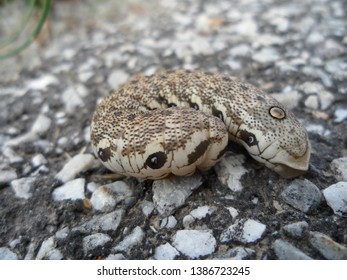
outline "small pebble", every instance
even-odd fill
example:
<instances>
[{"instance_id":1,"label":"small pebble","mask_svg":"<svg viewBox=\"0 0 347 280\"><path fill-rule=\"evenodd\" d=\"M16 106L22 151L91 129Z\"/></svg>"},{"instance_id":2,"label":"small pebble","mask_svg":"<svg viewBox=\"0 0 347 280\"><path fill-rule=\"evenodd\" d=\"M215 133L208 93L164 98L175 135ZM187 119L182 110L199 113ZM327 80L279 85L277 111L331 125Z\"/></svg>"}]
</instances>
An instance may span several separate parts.
<instances>
[{"instance_id":1,"label":"small pebble","mask_svg":"<svg viewBox=\"0 0 347 280\"><path fill-rule=\"evenodd\" d=\"M154 208L154 204L151 202L146 200L142 202L141 202L140 206L143 214L147 217L149 217L152 212L153 212Z\"/></svg>"},{"instance_id":2,"label":"small pebble","mask_svg":"<svg viewBox=\"0 0 347 280\"><path fill-rule=\"evenodd\" d=\"M326 259L333 260L347 260L347 248L340 244L334 241L328 236L319 232L310 232L310 236L309 240L312 246L316 248Z\"/></svg>"},{"instance_id":3,"label":"small pebble","mask_svg":"<svg viewBox=\"0 0 347 280\"><path fill-rule=\"evenodd\" d=\"M18 258L16 254L9 249L5 247L0 247L0 260L17 260Z\"/></svg>"},{"instance_id":4,"label":"small pebble","mask_svg":"<svg viewBox=\"0 0 347 280\"><path fill-rule=\"evenodd\" d=\"M347 183L347 157L341 157L343 158L338 158L333 160L330 167L334 173L335 178L339 181L346 181Z\"/></svg>"},{"instance_id":5,"label":"small pebble","mask_svg":"<svg viewBox=\"0 0 347 280\"><path fill-rule=\"evenodd\" d=\"M153 200L155 207L161 216L168 216L174 212L179 207L184 204L186 199L190 196L193 191L201 185L202 179L201 175L199 173L195 173L193 176L187 177L180 177L174 176L168 179L158 180L154 181L152 189L153 191Z\"/></svg>"},{"instance_id":6,"label":"small pebble","mask_svg":"<svg viewBox=\"0 0 347 280\"><path fill-rule=\"evenodd\" d=\"M55 233L55 238L60 239L65 239L68 235L70 231L68 227L64 227L63 229L59 230Z\"/></svg>"},{"instance_id":7,"label":"small pebble","mask_svg":"<svg viewBox=\"0 0 347 280\"><path fill-rule=\"evenodd\" d=\"M94 156L90 154L77 154L66 163L61 171L57 174L56 174L55 178L65 183L66 182L71 180L75 178L80 172L84 172L88 170L92 167L95 160Z\"/></svg>"},{"instance_id":8,"label":"small pebble","mask_svg":"<svg viewBox=\"0 0 347 280\"><path fill-rule=\"evenodd\" d=\"M113 249L114 252L118 252L121 251L126 252L132 248L133 247L141 244L142 241L145 236L145 234L142 229L138 226L134 228L132 232L128 235L120 242L116 245Z\"/></svg>"},{"instance_id":9,"label":"small pebble","mask_svg":"<svg viewBox=\"0 0 347 280\"><path fill-rule=\"evenodd\" d=\"M36 167L47 164L48 161L46 159L42 154L39 154L35 155L31 160L31 164L32 162L33 167Z\"/></svg>"},{"instance_id":10,"label":"small pebble","mask_svg":"<svg viewBox=\"0 0 347 280\"><path fill-rule=\"evenodd\" d=\"M323 190L323 194L326 200L328 205L332 208L335 214L341 216L345 216L347 213L347 182L339 182L335 184L334 184Z\"/></svg>"},{"instance_id":11,"label":"small pebble","mask_svg":"<svg viewBox=\"0 0 347 280\"><path fill-rule=\"evenodd\" d=\"M347 118L347 109L345 108L337 108L334 113L335 118L333 122L340 123L346 120Z\"/></svg>"},{"instance_id":12,"label":"small pebble","mask_svg":"<svg viewBox=\"0 0 347 280\"><path fill-rule=\"evenodd\" d=\"M85 100L88 95L88 90L84 85L80 84L76 84L72 87L68 87L62 94L62 98L61 98L64 103L65 107L65 110L68 115L74 115L77 109L83 107L85 103Z\"/></svg>"},{"instance_id":13,"label":"small pebble","mask_svg":"<svg viewBox=\"0 0 347 280\"><path fill-rule=\"evenodd\" d=\"M32 194L30 191L36 179L37 178L31 177L25 177L11 181L11 187L17 197L25 199L29 199L32 195Z\"/></svg>"},{"instance_id":14,"label":"small pebble","mask_svg":"<svg viewBox=\"0 0 347 280\"><path fill-rule=\"evenodd\" d=\"M207 216L207 215L211 215L213 213L213 209L212 209L207 206L202 206L193 210L187 215L183 218L183 224L184 228L188 228L192 222L193 223L196 220L200 220Z\"/></svg>"},{"instance_id":15,"label":"small pebble","mask_svg":"<svg viewBox=\"0 0 347 280\"><path fill-rule=\"evenodd\" d=\"M155 249L154 259L159 260L172 260L177 256L180 254L177 250L177 249L172 246L171 244L167 243L164 244L159 246Z\"/></svg>"},{"instance_id":16,"label":"small pebble","mask_svg":"<svg viewBox=\"0 0 347 280\"><path fill-rule=\"evenodd\" d=\"M93 209L104 212L112 211L114 208L116 204L116 200L113 196L111 190L105 186L101 186L96 190L93 193L90 199L90 202L93 208Z\"/></svg>"},{"instance_id":17,"label":"small pebble","mask_svg":"<svg viewBox=\"0 0 347 280\"><path fill-rule=\"evenodd\" d=\"M239 211L233 207L227 207L228 210L233 220L235 220L235 218L239 215Z\"/></svg>"},{"instance_id":18,"label":"small pebble","mask_svg":"<svg viewBox=\"0 0 347 280\"><path fill-rule=\"evenodd\" d=\"M289 236L296 238L300 238L302 237L305 230L307 230L308 226L309 226L307 222L305 221L300 221L302 222L298 222L290 224L284 226L283 229Z\"/></svg>"},{"instance_id":19,"label":"small pebble","mask_svg":"<svg viewBox=\"0 0 347 280\"><path fill-rule=\"evenodd\" d=\"M104 260L125 260L125 258L123 254L119 253L120 254L111 254Z\"/></svg>"},{"instance_id":20,"label":"small pebble","mask_svg":"<svg viewBox=\"0 0 347 280\"><path fill-rule=\"evenodd\" d=\"M49 85L52 85L59 84L59 80L54 76L50 74L46 74L36 79L32 80L27 83L27 88L31 90L46 90Z\"/></svg>"},{"instance_id":21,"label":"small pebble","mask_svg":"<svg viewBox=\"0 0 347 280\"><path fill-rule=\"evenodd\" d=\"M321 199L321 193L317 186L313 184L313 183L306 179L300 180L302 179L295 179L282 191L281 195L283 199L286 203L299 210L303 212L307 213L316 209L320 203Z\"/></svg>"},{"instance_id":22,"label":"small pebble","mask_svg":"<svg viewBox=\"0 0 347 280\"><path fill-rule=\"evenodd\" d=\"M243 188L243 187L240 181L241 177L249 171L242 166L245 161L245 156L241 154L236 154L229 152L227 152L218 164L214 167L218 176L219 181L225 186L234 192L240 192Z\"/></svg>"},{"instance_id":23,"label":"small pebble","mask_svg":"<svg viewBox=\"0 0 347 280\"><path fill-rule=\"evenodd\" d=\"M23 158L16 153L15 153L13 149L9 147L4 147L3 151L2 151L4 156L10 161L8 162L12 164L15 163L20 163L24 161Z\"/></svg>"},{"instance_id":24,"label":"small pebble","mask_svg":"<svg viewBox=\"0 0 347 280\"><path fill-rule=\"evenodd\" d=\"M85 199L84 189L85 183L85 179L81 178L80 178L68 182L61 186L53 190L52 194L53 200L58 201L70 199L71 200Z\"/></svg>"},{"instance_id":25,"label":"small pebble","mask_svg":"<svg viewBox=\"0 0 347 280\"><path fill-rule=\"evenodd\" d=\"M276 49L271 47L267 47L269 48L263 48L259 51L255 52L252 57L253 60L261 64L268 64L276 62L280 57Z\"/></svg>"},{"instance_id":26,"label":"small pebble","mask_svg":"<svg viewBox=\"0 0 347 280\"><path fill-rule=\"evenodd\" d=\"M61 252L57 249L56 248L54 237L51 237L43 241L38 252L36 256L36 260L59 260L63 259L63 256Z\"/></svg>"},{"instance_id":27,"label":"small pebble","mask_svg":"<svg viewBox=\"0 0 347 280\"><path fill-rule=\"evenodd\" d=\"M124 213L124 212L121 208L120 210L116 210L110 213L101 215L96 215L90 220L89 220L85 223L72 229L72 231L79 231L82 233L91 233L112 231L116 231L123 217Z\"/></svg>"},{"instance_id":28,"label":"small pebble","mask_svg":"<svg viewBox=\"0 0 347 280\"><path fill-rule=\"evenodd\" d=\"M236 241L240 242L244 244L256 242L257 240L261 239L266 229L266 225L263 224L255 220L251 219L237 219L235 223L230 226L224 231L222 233L220 237L220 242L225 243L231 241Z\"/></svg>"},{"instance_id":29,"label":"small pebble","mask_svg":"<svg viewBox=\"0 0 347 280\"><path fill-rule=\"evenodd\" d=\"M161 230L163 228L169 228L167 229L173 228L177 225L177 221L175 217L171 215L171 216L166 217L161 220L160 226Z\"/></svg>"},{"instance_id":30,"label":"small pebble","mask_svg":"<svg viewBox=\"0 0 347 280\"><path fill-rule=\"evenodd\" d=\"M219 259L238 260L243 260L254 259L256 253L253 249L242 247L236 247L231 249L230 249L219 257L217 258Z\"/></svg>"},{"instance_id":31,"label":"small pebble","mask_svg":"<svg viewBox=\"0 0 347 280\"><path fill-rule=\"evenodd\" d=\"M180 230L176 232L173 238L173 246L179 251L183 254L192 259L195 259L204 256L209 255L213 253L216 247L216 241L213 235L211 230Z\"/></svg>"},{"instance_id":32,"label":"small pebble","mask_svg":"<svg viewBox=\"0 0 347 280\"><path fill-rule=\"evenodd\" d=\"M118 69L110 73L110 74L108 77L107 82L110 88L110 89L114 90L118 88L123 84L129 79L129 76L125 71Z\"/></svg>"},{"instance_id":33,"label":"small pebble","mask_svg":"<svg viewBox=\"0 0 347 280\"><path fill-rule=\"evenodd\" d=\"M312 259L303 252L288 242L280 239L278 239L274 242L273 246L275 253L279 260L310 260Z\"/></svg>"},{"instance_id":34,"label":"small pebble","mask_svg":"<svg viewBox=\"0 0 347 280\"><path fill-rule=\"evenodd\" d=\"M3 184L7 183L17 178L17 175L15 171L13 170L0 170L0 185Z\"/></svg>"},{"instance_id":35,"label":"small pebble","mask_svg":"<svg viewBox=\"0 0 347 280\"><path fill-rule=\"evenodd\" d=\"M92 250L96 248L96 247L105 245L106 243L111 241L112 240L110 236L106 234L102 233L94 233L96 234L89 235L83 238L83 242L82 240L83 245L83 249L86 255L90 250Z\"/></svg>"}]
</instances>

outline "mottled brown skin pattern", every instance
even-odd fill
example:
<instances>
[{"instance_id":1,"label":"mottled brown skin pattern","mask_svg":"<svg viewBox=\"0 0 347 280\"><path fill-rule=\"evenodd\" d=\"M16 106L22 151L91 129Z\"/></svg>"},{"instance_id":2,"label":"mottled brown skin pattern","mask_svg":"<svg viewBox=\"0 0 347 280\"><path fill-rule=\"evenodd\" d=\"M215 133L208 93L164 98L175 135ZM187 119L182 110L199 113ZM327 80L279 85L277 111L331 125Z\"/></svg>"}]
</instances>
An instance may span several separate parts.
<instances>
[{"instance_id":1,"label":"mottled brown skin pattern","mask_svg":"<svg viewBox=\"0 0 347 280\"><path fill-rule=\"evenodd\" d=\"M190 175L197 169L206 170L219 160L225 148L228 133L229 139L243 145L252 157L285 177L294 177L307 170L310 154L310 145L306 130L285 107L263 91L251 85L226 76L196 71L179 70L177 71L163 71L150 76L136 76L101 102L93 116L91 136L92 145L95 153L107 168L125 175L155 179L163 178L171 173L178 175ZM154 159L148 157L156 152Z\"/></svg>"}]
</instances>

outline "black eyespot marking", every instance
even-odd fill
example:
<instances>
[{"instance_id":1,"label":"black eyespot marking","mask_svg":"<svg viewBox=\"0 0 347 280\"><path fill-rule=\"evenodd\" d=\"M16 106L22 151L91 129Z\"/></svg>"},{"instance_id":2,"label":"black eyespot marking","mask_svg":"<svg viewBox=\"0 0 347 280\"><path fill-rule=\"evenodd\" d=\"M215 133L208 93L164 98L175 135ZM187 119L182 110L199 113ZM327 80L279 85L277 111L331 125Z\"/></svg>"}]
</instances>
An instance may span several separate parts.
<instances>
[{"instance_id":1,"label":"black eyespot marking","mask_svg":"<svg viewBox=\"0 0 347 280\"><path fill-rule=\"evenodd\" d=\"M197 110L199 110L199 105L193 102L189 102L191 108L193 108Z\"/></svg>"},{"instance_id":2,"label":"black eyespot marking","mask_svg":"<svg viewBox=\"0 0 347 280\"><path fill-rule=\"evenodd\" d=\"M163 152L160 151L152 154L147 158L146 163L145 161L146 166L150 167L152 169L158 169L162 167L166 162L167 158L167 155Z\"/></svg>"},{"instance_id":3,"label":"black eyespot marking","mask_svg":"<svg viewBox=\"0 0 347 280\"><path fill-rule=\"evenodd\" d=\"M224 117L222 112L221 111L217 109L213 106L212 108L212 112L213 116L217 117L223 121L224 121Z\"/></svg>"},{"instance_id":4,"label":"black eyespot marking","mask_svg":"<svg viewBox=\"0 0 347 280\"><path fill-rule=\"evenodd\" d=\"M286 117L286 113L285 112L282 108L275 106L274 106L270 108L269 111L270 116L276 119L280 120L285 118Z\"/></svg>"},{"instance_id":5,"label":"black eyespot marking","mask_svg":"<svg viewBox=\"0 0 347 280\"><path fill-rule=\"evenodd\" d=\"M109 147L102 149L103 148L99 148L98 153L97 153L99 158L104 162L108 161L110 159L111 155L111 151L110 147Z\"/></svg>"},{"instance_id":6,"label":"black eyespot marking","mask_svg":"<svg viewBox=\"0 0 347 280\"><path fill-rule=\"evenodd\" d=\"M251 147L252 146L257 145L258 143L256 136L252 133L249 132L245 130L241 130L240 133L240 137L247 145Z\"/></svg>"},{"instance_id":7,"label":"black eyespot marking","mask_svg":"<svg viewBox=\"0 0 347 280\"><path fill-rule=\"evenodd\" d=\"M168 103L168 107L170 108L171 107L177 107L177 104L173 103Z\"/></svg>"}]
</instances>

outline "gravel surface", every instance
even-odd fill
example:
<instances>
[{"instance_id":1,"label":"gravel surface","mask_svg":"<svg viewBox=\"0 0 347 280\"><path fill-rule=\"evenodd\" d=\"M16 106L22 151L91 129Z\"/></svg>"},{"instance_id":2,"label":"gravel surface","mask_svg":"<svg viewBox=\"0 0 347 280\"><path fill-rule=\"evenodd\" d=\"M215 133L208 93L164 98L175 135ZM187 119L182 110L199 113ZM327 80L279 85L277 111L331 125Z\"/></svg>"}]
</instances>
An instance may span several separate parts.
<instances>
[{"instance_id":1,"label":"gravel surface","mask_svg":"<svg viewBox=\"0 0 347 280\"><path fill-rule=\"evenodd\" d=\"M347 259L347 177L346 173L347 151L347 6L344 0L240 1L208 0L90 1L56 1L47 32L17 57L0 62L0 259ZM118 180L111 176L92 155L89 134L92 114L98 102L136 73L151 74L162 68L171 69L201 69L233 75L264 89L291 109L308 130L312 146L312 153L309 171L298 179L286 180L251 159L242 149L229 151L220 163L211 171L186 178L172 178L154 182L127 178Z\"/></svg>"}]
</instances>

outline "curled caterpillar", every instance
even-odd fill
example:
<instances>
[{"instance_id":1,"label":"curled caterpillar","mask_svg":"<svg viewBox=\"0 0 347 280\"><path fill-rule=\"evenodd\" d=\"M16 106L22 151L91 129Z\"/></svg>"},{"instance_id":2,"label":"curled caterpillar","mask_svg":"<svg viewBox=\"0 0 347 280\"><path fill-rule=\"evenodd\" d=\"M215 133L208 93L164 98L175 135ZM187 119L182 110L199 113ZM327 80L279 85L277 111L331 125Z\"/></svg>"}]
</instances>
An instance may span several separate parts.
<instances>
[{"instance_id":1,"label":"curled caterpillar","mask_svg":"<svg viewBox=\"0 0 347 280\"><path fill-rule=\"evenodd\" d=\"M194 173L196 169L203 170L209 169L221 158L229 140L242 145L252 157L286 178L298 176L308 169L310 154L310 145L307 132L291 112L265 92L251 85L220 74L212 74L199 71L178 70L176 71L162 71L150 76L136 76L103 100L98 106L93 116L91 128L91 142L95 154L108 169L124 175L150 179L161 179L171 174L186 176Z\"/></svg>"}]
</instances>

